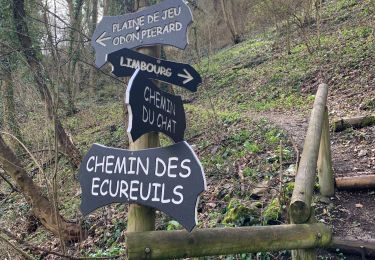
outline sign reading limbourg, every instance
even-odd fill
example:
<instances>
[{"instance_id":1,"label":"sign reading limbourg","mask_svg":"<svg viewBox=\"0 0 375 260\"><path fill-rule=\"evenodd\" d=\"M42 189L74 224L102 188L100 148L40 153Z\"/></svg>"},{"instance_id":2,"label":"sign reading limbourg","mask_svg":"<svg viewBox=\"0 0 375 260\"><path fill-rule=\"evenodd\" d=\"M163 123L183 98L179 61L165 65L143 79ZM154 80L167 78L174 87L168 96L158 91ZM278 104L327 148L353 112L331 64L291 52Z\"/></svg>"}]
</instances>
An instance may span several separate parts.
<instances>
[{"instance_id":1,"label":"sign reading limbourg","mask_svg":"<svg viewBox=\"0 0 375 260\"><path fill-rule=\"evenodd\" d=\"M169 147L132 151L107 147L98 144L94 144L84 158L80 166L79 178L82 190L81 212L86 215L98 208L113 203L135 203L156 208L164 212L174 218L190 232L197 225L197 207L200 193L206 189L206 182L202 166L191 147L185 142L180 142Z\"/></svg>"},{"instance_id":2,"label":"sign reading limbourg","mask_svg":"<svg viewBox=\"0 0 375 260\"><path fill-rule=\"evenodd\" d=\"M119 77L127 77L132 75L138 69L142 70L142 75L150 79L156 79L182 87L196 93L198 85L202 83L201 77L199 74L191 65L159 59L125 48L108 54L108 60L113 66L113 74Z\"/></svg>"},{"instance_id":3,"label":"sign reading limbourg","mask_svg":"<svg viewBox=\"0 0 375 260\"><path fill-rule=\"evenodd\" d=\"M107 54L124 48L133 48L143 46L158 45L158 44L174 46L184 50L188 43L187 36L187 30L190 23L192 23L192 14L190 9L184 0L166 0L159 4L154 5L134 13L117 16L105 16L97 26L92 38L92 44L96 53L96 67L102 67L106 62Z\"/></svg>"},{"instance_id":4,"label":"sign reading limbourg","mask_svg":"<svg viewBox=\"0 0 375 260\"><path fill-rule=\"evenodd\" d=\"M134 142L144 134L151 132L161 132L167 135L175 142L179 142L183 140L186 127L185 113L181 96L173 95L163 91L153 84L153 82L145 77L138 69L133 75L130 80L126 92L125 102L128 106L129 118L128 130L127 130L130 141Z\"/></svg>"}]
</instances>

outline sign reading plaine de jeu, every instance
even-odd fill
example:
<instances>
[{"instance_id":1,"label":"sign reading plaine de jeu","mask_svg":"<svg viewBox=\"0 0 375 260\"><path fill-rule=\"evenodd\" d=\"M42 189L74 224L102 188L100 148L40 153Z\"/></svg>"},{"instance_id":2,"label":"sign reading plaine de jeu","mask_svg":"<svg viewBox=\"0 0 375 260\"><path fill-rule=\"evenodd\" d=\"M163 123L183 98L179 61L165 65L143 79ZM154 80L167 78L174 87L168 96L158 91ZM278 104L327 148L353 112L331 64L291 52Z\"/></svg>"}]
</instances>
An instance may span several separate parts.
<instances>
[{"instance_id":1,"label":"sign reading plaine de jeu","mask_svg":"<svg viewBox=\"0 0 375 260\"><path fill-rule=\"evenodd\" d=\"M145 77L142 72L138 69L133 75L130 80L126 91L125 102L128 106L129 121L127 130L129 138L132 143L144 134L151 132L161 132L165 134L175 142L179 142L183 140L186 127L185 113L181 96L172 95L160 89L150 80Z\"/></svg>"},{"instance_id":2,"label":"sign reading plaine de jeu","mask_svg":"<svg viewBox=\"0 0 375 260\"><path fill-rule=\"evenodd\" d=\"M161 3L151 6L137 12L118 16L105 16L97 26L92 37L92 44L96 53L96 66L100 68L105 64L107 54L123 48L133 48L143 46L158 45L158 44L174 46L184 50L188 43L187 36L187 31L188 27L192 22L192 14L190 9L184 0L166 0Z\"/></svg>"},{"instance_id":3,"label":"sign reading plaine de jeu","mask_svg":"<svg viewBox=\"0 0 375 260\"><path fill-rule=\"evenodd\" d=\"M135 203L159 209L175 219L190 232L197 225L197 207L200 193L207 189L203 169L192 148L185 142L180 142L169 147L157 148L135 151L106 147L98 144L94 144L84 158L80 166L79 179L82 190L81 212L86 215L98 208L113 203Z\"/></svg>"},{"instance_id":4,"label":"sign reading plaine de jeu","mask_svg":"<svg viewBox=\"0 0 375 260\"><path fill-rule=\"evenodd\" d=\"M113 68L112 73L119 77L127 77L132 75L136 69L140 69L145 77L151 79L155 79L176 85L182 87L196 93L198 85L202 83L202 80L199 74L191 65L180 63L159 59L125 48L109 54L107 59L112 64Z\"/></svg>"}]
</instances>

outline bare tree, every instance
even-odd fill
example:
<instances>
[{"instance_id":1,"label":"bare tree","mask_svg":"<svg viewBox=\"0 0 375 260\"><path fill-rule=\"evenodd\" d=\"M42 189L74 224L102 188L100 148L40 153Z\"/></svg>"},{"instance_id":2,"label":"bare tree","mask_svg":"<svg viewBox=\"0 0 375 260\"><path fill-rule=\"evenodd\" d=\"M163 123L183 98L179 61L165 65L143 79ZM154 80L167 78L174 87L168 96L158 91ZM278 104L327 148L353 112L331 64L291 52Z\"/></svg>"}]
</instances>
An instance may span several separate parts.
<instances>
[{"instance_id":1,"label":"bare tree","mask_svg":"<svg viewBox=\"0 0 375 260\"><path fill-rule=\"evenodd\" d=\"M54 116L55 107L51 93L47 85L49 80L42 65L42 61L38 58L38 51L33 44L26 21L26 15L24 5L24 0L13 0L13 14L16 32L22 52L32 73L33 78L36 85L36 88L41 98L45 105L48 119L52 122L56 122L58 139L63 151L68 155L71 162L75 167L78 167L82 158L80 152L71 139L65 130L60 120Z\"/></svg>"},{"instance_id":2,"label":"bare tree","mask_svg":"<svg viewBox=\"0 0 375 260\"><path fill-rule=\"evenodd\" d=\"M79 224L71 223L67 222L61 215L56 215L53 205L47 198L42 195L40 187L36 186L23 167L20 161L11 149L6 144L0 134L0 162L2 165L4 170L15 182L31 207L34 214L41 222L45 227L56 235L61 235L62 239L69 241L78 241L84 233Z\"/></svg>"}]
</instances>

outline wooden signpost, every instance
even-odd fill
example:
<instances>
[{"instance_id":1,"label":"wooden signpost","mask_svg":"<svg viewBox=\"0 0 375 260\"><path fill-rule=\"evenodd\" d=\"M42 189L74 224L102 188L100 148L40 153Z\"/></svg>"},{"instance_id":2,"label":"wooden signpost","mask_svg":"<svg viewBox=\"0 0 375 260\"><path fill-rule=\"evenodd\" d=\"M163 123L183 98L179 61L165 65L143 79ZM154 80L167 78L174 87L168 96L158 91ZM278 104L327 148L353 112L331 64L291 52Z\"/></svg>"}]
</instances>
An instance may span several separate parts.
<instances>
[{"instance_id":1,"label":"wooden signpost","mask_svg":"<svg viewBox=\"0 0 375 260\"><path fill-rule=\"evenodd\" d=\"M163 91L156 86L152 81L144 77L143 73L137 70L132 77L129 82L126 92L125 102L128 106L129 122L127 131L130 140L133 142L146 133L153 132L162 132L176 142L181 142L184 138L184 134L186 127L185 113L182 100L180 96L176 96Z\"/></svg>"},{"instance_id":2,"label":"wooden signpost","mask_svg":"<svg viewBox=\"0 0 375 260\"><path fill-rule=\"evenodd\" d=\"M145 78L156 79L168 83L182 87L196 93L198 85L202 83L202 80L200 75L191 65L180 63L159 59L125 48L118 51L108 54L108 61L113 65L113 74L119 77L125 77L132 76L137 69L140 69Z\"/></svg>"},{"instance_id":3,"label":"wooden signpost","mask_svg":"<svg viewBox=\"0 0 375 260\"><path fill-rule=\"evenodd\" d=\"M192 14L190 9L184 0L165 0L159 4L148 7L140 11L133 13L117 16L105 16L97 26L92 37L92 44L96 53L96 66L101 67L107 62L107 54L125 48L133 48L142 46L165 45L170 45L181 49L185 49L188 43L187 36L187 31L188 27L192 22Z\"/></svg>"},{"instance_id":4,"label":"wooden signpost","mask_svg":"<svg viewBox=\"0 0 375 260\"><path fill-rule=\"evenodd\" d=\"M125 101L128 106L129 116L128 134L130 141L130 150L112 148L94 144L81 163L79 178L82 190L81 212L86 215L98 208L113 203L130 203L128 218L128 232L152 230L154 225L154 211L150 208L157 208L175 219L190 232L197 225L197 207L199 196L207 187L202 166L191 147L183 140L186 127L185 113L181 97L170 94L159 89L150 79L154 79L180 86L194 92L202 81L199 74L192 66L155 58L156 53L151 53L156 47L143 48L137 52L129 49L142 46L169 45L184 49L187 44L187 30L192 20L192 13L184 0L166 0L161 3L141 10L135 13L112 17L104 17L97 27L92 38L92 44L96 52L96 66L101 67L108 61L112 64L114 74L119 77L132 76L127 87ZM152 148L159 144L157 133L164 133L176 143L168 147Z\"/></svg>"},{"instance_id":5,"label":"wooden signpost","mask_svg":"<svg viewBox=\"0 0 375 260\"><path fill-rule=\"evenodd\" d=\"M180 142L168 147L157 148L135 151L106 147L98 144L94 144L84 158L81 164L79 177L82 189L82 196L81 211L85 215L100 207L113 203L135 203L159 209L174 218L190 232L197 224L196 208L199 200L199 194L206 189L206 182L202 166L191 147L185 142Z\"/></svg>"}]
</instances>

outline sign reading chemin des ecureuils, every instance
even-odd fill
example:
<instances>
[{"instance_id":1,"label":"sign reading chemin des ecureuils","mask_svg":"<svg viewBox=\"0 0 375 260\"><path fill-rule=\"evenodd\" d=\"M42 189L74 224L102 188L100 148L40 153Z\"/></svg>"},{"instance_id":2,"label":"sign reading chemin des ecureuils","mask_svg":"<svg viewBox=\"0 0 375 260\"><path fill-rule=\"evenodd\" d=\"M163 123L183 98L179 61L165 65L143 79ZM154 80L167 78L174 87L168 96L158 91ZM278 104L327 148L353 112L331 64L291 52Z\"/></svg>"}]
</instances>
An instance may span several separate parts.
<instances>
[{"instance_id":1,"label":"sign reading chemin des ecureuils","mask_svg":"<svg viewBox=\"0 0 375 260\"><path fill-rule=\"evenodd\" d=\"M96 67L102 67L106 62L107 54L124 48L133 48L141 46L148 46L161 44L174 46L184 50L188 43L187 38L187 30L190 23L192 23L192 14L190 9L184 0L166 0L159 4L154 5L134 13L117 16L105 16L97 26L92 37L92 44L96 53Z\"/></svg>"},{"instance_id":2,"label":"sign reading chemin des ecureuils","mask_svg":"<svg viewBox=\"0 0 375 260\"><path fill-rule=\"evenodd\" d=\"M82 190L81 212L86 215L98 208L113 203L135 203L159 209L174 218L190 232L197 225L197 207L200 193L206 189L206 182L202 166L191 147L185 142L180 142L168 147L133 151L106 147L98 144L94 144L84 158L79 171L79 178Z\"/></svg>"},{"instance_id":3,"label":"sign reading chemin des ecureuils","mask_svg":"<svg viewBox=\"0 0 375 260\"><path fill-rule=\"evenodd\" d=\"M142 72L138 69L133 75L130 80L126 91L125 102L128 106L129 118L128 130L127 130L130 141L134 142L145 133L154 132L161 132L167 135L175 142L179 142L183 140L186 127L185 113L181 96L173 95L163 91L153 84L153 82L145 77Z\"/></svg>"},{"instance_id":4,"label":"sign reading chemin des ecureuils","mask_svg":"<svg viewBox=\"0 0 375 260\"><path fill-rule=\"evenodd\" d=\"M107 59L113 66L113 74L119 77L125 77L132 76L134 72L138 69L142 70L142 75L150 79L156 79L182 87L196 93L198 85L202 83L202 79L198 72L190 65L159 59L124 48L109 54Z\"/></svg>"}]
</instances>

